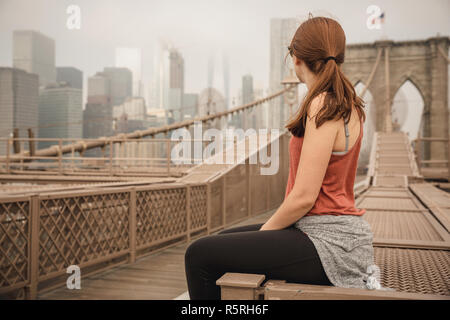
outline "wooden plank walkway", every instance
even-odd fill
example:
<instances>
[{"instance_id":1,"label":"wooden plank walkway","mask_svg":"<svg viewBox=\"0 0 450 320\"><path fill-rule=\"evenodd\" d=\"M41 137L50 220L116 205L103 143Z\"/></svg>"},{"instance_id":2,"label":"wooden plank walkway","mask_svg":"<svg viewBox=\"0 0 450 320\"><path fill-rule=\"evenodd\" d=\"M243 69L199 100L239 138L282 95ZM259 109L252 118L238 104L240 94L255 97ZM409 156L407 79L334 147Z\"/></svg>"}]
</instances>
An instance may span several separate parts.
<instances>
[{"instance_id":1,"label":"wooden plank walkway","mask_svg":"<svg viewBox=\"0 0 450 320\"><path fill-rule=\"evenodd\" d=\"M134 299L159 300L173 299L187 291L184 264L184 256L188 243L182 243L164 250L139 259L133 264L122 265L89 277L85 278L81 275L81 290L70 290L64 287L38 295L38 299L55 300L78 299L92 300L115 299L125 300ZM263 223L269 218L273 211L271 211L243 221L234 226L238 226L250 224Z\"/></svg>"}]
</instances>

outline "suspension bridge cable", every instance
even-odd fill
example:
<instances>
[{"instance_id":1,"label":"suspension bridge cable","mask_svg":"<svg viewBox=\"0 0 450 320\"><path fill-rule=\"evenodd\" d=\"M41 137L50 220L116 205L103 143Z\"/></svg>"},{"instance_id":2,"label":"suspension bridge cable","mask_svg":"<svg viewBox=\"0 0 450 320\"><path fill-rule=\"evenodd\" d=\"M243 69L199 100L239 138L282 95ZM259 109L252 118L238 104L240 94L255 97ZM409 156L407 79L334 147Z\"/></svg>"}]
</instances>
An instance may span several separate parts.
<instances>
[{"instance_id":1,"label":"suspension bridge cable","mask_svg":"<svg viewBox=\"0 0 450 320\"><path fill-rule=\"evenodd\" d=\"M445 53L441 46L437 46L438 48L438 50L445 59L446 59L447 63L450 63L450 61L449 57Z\"/></svg>"},{"instance_id":2,"label":"suspension bridge cable","mask_svg":"<svg viewBox=\"0 0 450 320\"><path fill-rule=\"evenodd\" d=\"M160 133L167 133L173 130L188 127L195 124L195 122L208 122L234 113L243 111L265 103L266 102L280 96L292 88L289 86L264 98L221 112L209 115L197 117L192 119L185 120L161 127L151 128L144 130L138 130L127 134L123 133L118 135L107 137L101 137L94 141L85 141L81 140L75 143L65 145L60 147L56 145L48 148L37 150L33 156L59 156L57 155L73 152L78 152L82 153L86 150L100 147L101 148L105 147L111 143L118 143L125 139L140 139L147 136L151 136ZM29 150L21 153L12 155L9 159L9 161L14 162L19 161L25 157L29 156Z\"/></svg>"},{"instance_id":3,"label":"suspension bridge cable","mask_svg":"<svg viewBox=\"0 0 450 320\"><path fill-rule=\"evenodd\" d=\"M381 53L382 55L383 48L379 47L381 48L378 48L378 51L376 60L371 72L367 80L366 84L364 88L361 92L360 96L363 97L367 90L369 86L372 81L376 70L381 59Z\"/></svg>"}]
</instances>

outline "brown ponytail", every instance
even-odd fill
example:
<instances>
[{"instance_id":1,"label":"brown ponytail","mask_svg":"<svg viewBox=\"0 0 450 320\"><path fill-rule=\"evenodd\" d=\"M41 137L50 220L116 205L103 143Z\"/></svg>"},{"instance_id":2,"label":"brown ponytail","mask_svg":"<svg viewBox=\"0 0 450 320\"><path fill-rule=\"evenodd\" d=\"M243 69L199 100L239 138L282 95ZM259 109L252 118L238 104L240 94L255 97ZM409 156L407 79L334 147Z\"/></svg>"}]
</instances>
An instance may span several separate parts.
<instances>
[{"instance_id":1,"label":"brown ponytail","mask_svg":"<svg viewBox=\"0 0 450 320\"><path fill-rule=\"evenodd\" d=\"M341 69L341 65L344 61L345 53L345 34L339 23L331 18L321 17L314 17L307 20L299 26L291 42L290 47L293 55L302 60L313 73L317 75L317 80L309 90L299 110L288 123L285 127L294 135L299 137L304 135L306 123L306 115L309 107L313 99L323 92L326 92L323 106L317 113L315 121L316 127L320 127L325 121L344 118L347 122L350 118L353 104L365 122L364 101L357 96L353 86L350 81L346 78ZM315 115L308 115L311 117Z\"/></svg>"}]
</instances>

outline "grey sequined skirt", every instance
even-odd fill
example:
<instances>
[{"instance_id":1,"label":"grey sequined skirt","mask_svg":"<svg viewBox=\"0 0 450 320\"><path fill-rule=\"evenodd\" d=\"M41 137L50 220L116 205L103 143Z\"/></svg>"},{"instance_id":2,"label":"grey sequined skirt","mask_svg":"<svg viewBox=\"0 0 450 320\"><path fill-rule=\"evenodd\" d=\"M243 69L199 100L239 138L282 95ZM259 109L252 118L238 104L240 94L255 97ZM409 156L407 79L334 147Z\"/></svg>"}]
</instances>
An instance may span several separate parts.
<instances>
[{"instance_id":1,"label":"grey sequined skirt","mask_svg":"<svg viewBox=\"0 0 450 320\"><path fill-rule=\"evenodd\" d=\"M322 263L324 269L331 283L337 287L356 288L363 288L367 289L366 283L368 276L368 268L374 265L373 243L372 245L373 235L370 225L362 216L346 215L319 215L317 216L305 216L295 223L295 227L307 234L315 246Z\"/></svg>"}]
</instances>

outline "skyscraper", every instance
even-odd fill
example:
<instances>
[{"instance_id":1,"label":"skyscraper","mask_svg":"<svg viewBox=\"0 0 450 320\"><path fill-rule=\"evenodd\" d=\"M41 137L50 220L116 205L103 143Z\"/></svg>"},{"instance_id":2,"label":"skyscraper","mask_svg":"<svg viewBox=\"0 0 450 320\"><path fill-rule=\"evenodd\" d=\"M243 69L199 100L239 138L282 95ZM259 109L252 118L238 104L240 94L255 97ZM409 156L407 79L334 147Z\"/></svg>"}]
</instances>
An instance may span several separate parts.
<instances>
[{"instance_id":1,"label":"skyscraper","mask_svg":"<svg viewBox=\"0 0 450 320\"><path fill-rule=\"evenodd\" d=\"M105 67L103 73L110 81L110 92L111 102L112 106L121 105L127 98L132 96L132 73L129 69L125 68L109 67Z\"/></svg>"},{"instance_id":2,"label":"skyscraper","mask_svg":"<svg viewBox=\"0 0 450 320\"><path fill-rule=\"evenodd\" d=\"M151 95L149 105L149 109L166 109L167 111L168 102L170 78L170 58L169 45L163 41L159 41L155 47L154 51L153 72L152 86L151 91Z\"/></svg>"},{"instance_id":3,"label":"skyscraper","mask_svg":"<svg viewBox=\"0 0 450 320\"><path fill-rule=\"evenodd\" d=\"M114 119L117 119L117 125L114 134L123 133L133 132L133 131L146 129L146 107L144 98L140 97L133 97L125 100L123 104L113 107L113 115Z\"/></svg>"},{"instance_id":4,"label":"skyscraper","mask_svg":"<svg viewBox=\"0 0 450 320\"><path fill-rule=\"evenodd\" d=\"M97 101L97 96L105 104L111 104L110 97L110 80L108 76L103 72L97 72L95 75L88 78L88 102L92 102L93 99Z\"/></svg>"},{"instance_id":5,"label":"skyscraper","mask_svg":"<svg viewBox=\"0 0 450 320\"><path fill-rule=\"evenodd\" d=\"M217 52L211 52L209 58L208 62L207 87L217 89L224 97L224 101L225 109L230 109L229 76L229 68L228 57L226 53L222 51L219 55Z\"/></svg>"},{"instance_id":6,"label":"skyscraper","mask_svg":"<svg viewBox=\"0 0 450 320\"><path fill-rule=\"evenodd\" d=\"M198 111L199 95L195 93L185 93L183 96L183 117L186 118L194 118L198 115Z\"/></svg>"},{"instance_id":7,"label":"skyscraper","mask_svg":"<svg viewBox=\"0 0 450 320\"><path fill-rule=\"evenodd\" d=\"M229 59L227 54L223 53L222 57L223 73L224 86L225 108L228 110L230 107L230 74Z\"/></svg>"},{"instance_id":8,"label":"skyscraper","mask_svg":"<svg viewBox=\"0 0 450 320\"><path fill-rule=\"evenodd\" d=\"M294 18L278 18L270 20L270 67L269 84L270 92L273 93L283 89L281 82L289 73L289 69L293 68L290 56L285 60L286 55L288 51L287 48L289 46L292 39L298 26L298 21ZM282 128L288 118L289 114L288 108L284 103L283 97L282 96L273 100L270 109L269 108L270 115L268 115L269 122L268 124L270 128Z\"/></svg>"},{"instance_id":9,"label":"skyscraper","mask_svg":"<svg viewBox=\"0 0 450 320\"><path fill-rule=\"evenodd\" d=\"M261 105L261 107L259 111L257 107L252 109L252 113L254 116L256 124L255 125L255 129L266 128L268 127L267 122L268 120L267 115L268 103L270 103L271 102L266 102ZM262 99L267 96L267 88L265 91L263 88L263 84L260 82L255 82L253 85L253 97L254 101L261 99Z\"/></svg>"},{"instance_id":10,"label":"skyscraper","mask_svg":"<svg viewBox=\"0 0 450 320\"><path fill-rule=\"evenodd\" d=\"M170 74L169 79L169 95L168 108L173 114L174 121L183 121L184 115L182 108L183 104L184 86L184 60L179 51L172 47L169 51L169 60L170 58L169 71Z\"/></svg>"},{"instance_id":11,"label":"skyscraper","mask_svg":"<svg viewBox=\"0 0 450 320\"><path fill-rule=\"evenodd\" d=\"M242 105L247 104L254 101L253 78L250 74L242 76L242 85L239 91L237 104ZM231 116L230 125L237 128L249 128L247 127L255 128L254 122L250 118L250 113L254 114L254 112L246 110L245 112L239 113L234 114ZM244 120L246 121L244 124Z\"/></svg>"},{"instance_id":12,"label":"skyscraper","mask_svg":"<svg viewBox=\"0 0 450 320\"><path fill-rule=\"evenodd\" d=\"M35 130L38 125L38 101L39 89L38 76L35 74L31 74L19 69L0 67L0 137L7 137L13 132L14 128L19 128L19 136L26 137L28 128ZM0 154L4 155L6 152L6 145L0 142ZM27 145L23 145L26 150Z\"/></svg>"},{"instance_id":13,"label":"skyscraper","mask_svg":"<svg viewBox=\"0 0 450 320\"><path fill-rule=\"evenodd\" d=\"M88 97L86 107L83 116L83 122L84 126L83 130L85 138L97 138L103 136L110 136L114 133L113 108L121 105L128 99L132 97L132 74L130 70L126 68L106 67L103 72L98 72L93 76L88 78Z\"/></svg>"},{"instance_id":14,"label":"skyscraper","mask_svg":"<svg viewBox=\"0 0 450 320\"><path fill-rule=\"evenodd\" d=\"M149 109L162 109L166 110L167 117L171 118L171 121L181 121L184 117L183 109L184 89L184 60L179 50L162 41L161 40L155 48L154 59L154 74L153 78L151 99L149 105Z\"/></svg>"},{"instance_id":15,"label":"skyscraper","mask_svg":"<svg viewBox=\"0 0 450 320\"><path fill-rule=\"evenodd\" d=\"M22 30L17 30L13 32L13 67L32 73L39 75L39 84L44 86L48 84L56 81L55 56L55 45L54 40L36 31Z\"/></svg>"},{"instance_id":16,"label":"skyscraper","mask_svg":"<svg viewBox=\"0 0 450 320\"><path fill-rule=\"evenodd\" d=\"M249 75L244 75L242 78L242 104L247 104L254 101L253 76ZM255 109L250 109L252 110L248 110L244 111L246 115L245 118L246 123L244 127L247 128L256 128L256 116Z\"/></svg>"},{"instance_id":17,"label":"skyscraper","mask_svg":"<svg viewBox=\"0 0 450 320\"><path fill-rule=\"evenodd\" d=\"M56 81L59 82L66 82L70 87L75 88L82 90L83 88L83 72L73 67L57 67L56 70Z\"/></svg>"},{"instance_id":18,"label":"skyscraper","mask_svg":"<svg viewBox=\"0 0 450 320\"><path fill-rule=\"evenodd\" d=\"M39 102L39 138L67 138L78 139L82 138L82 89L74 88L65 82L49 85L40 89ZM39 148L45 148L58 143L57 141L39 141ZM64 145L69 142L63 142Z\"/></svg>"},{"instance_id":19,"label":"skyscraper","mask_svg":"<svg viewBox=\"0 0 450 320\"><path fill-rule=\"evenodd\" d=\"M110 78L104 72L98 72L93 76L88 78L88 95L86 107L83 113L83 138L97 138L103 136L108 136L112 135L113 130L112 109L110 91Z\"/></svg>"},{"instance_id":20,"label":"skyscraper","mask_svg":"<svg viewBox=\"0 0 450 320\"><path fill-rule=\"evenodd\" d=\"M243 104L246 104L254 101L253 79L254 78L250 75L244 75L242 78L242 100Z\"/></svg>"},{"instance_id":21,"label":"skyscraper","mask_svg":"<svg viewBox=\"0 0 450 320\"><path fill-rule=\"evenodd\" d=\"M123 67L129 69L132 73L132 85L133 89L132 91L132 95L138 97L144 97L142 75L142 54L140 48L116 48L115 53L115 67Z\"/></svg>"}]
</instances>

